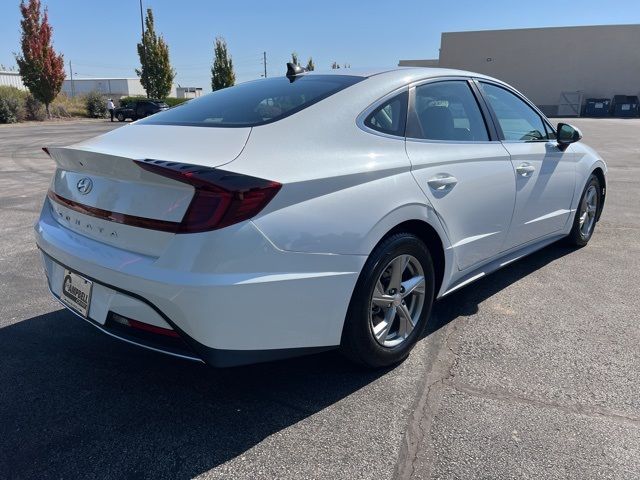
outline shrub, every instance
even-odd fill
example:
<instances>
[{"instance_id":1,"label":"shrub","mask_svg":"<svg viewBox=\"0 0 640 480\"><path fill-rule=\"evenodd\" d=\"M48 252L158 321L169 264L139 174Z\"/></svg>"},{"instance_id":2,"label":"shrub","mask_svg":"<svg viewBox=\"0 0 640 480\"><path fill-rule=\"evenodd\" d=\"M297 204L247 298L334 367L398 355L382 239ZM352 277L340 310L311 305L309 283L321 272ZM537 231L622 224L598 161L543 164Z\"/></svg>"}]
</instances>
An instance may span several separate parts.
<instances>
[{"instance_id":1,"label":"shrub","mask_svg":"<svg viewBox=\"0 0 640 480\"><path fill-rule=\"evenodd\" d=\"M71 115L67 110L64 105L60 104L53 103L50 107L50 113L53 118L69 118L72 116Z\"/></svg>"},{"instance_id":2,"label":"shrub","mask_svg":"<svg viewBox=\"0 0 640 480\"><path fill-rule=\"evenodd\" d=\"M5 86L0 86L0 123L11 123L29 120L42 121L46 119L46 112L43 104L39 101L30 93L13 87ZM50 113L52 118L68 118L74 116L86 116L86 105L84 97L78 97L71 99L62 94L57 97L50 106ZM100 99L99 105L104 105L104 102Z\"/></svg>"},{"instance_id":3,"label":"shrub","mask_svg":"<svg viewBox=\"0 0 640 480\"><path fill-rule=\"evenodd\" d=\"M46 117L46 112L43 104L29 93L26 97L24 105L25 109L25 118L28 120L43 121Z\"/></svg>"},{"instance_id":4,"label":"shrub","mask_svg":"<svg viewBox=\"0 0 640 480\"><path fill-rule=\"evenodd\" d=\"M0 86L0 123L14 123L24 120L25 116L25 101L27 93L14 87L4 86Z\"/></svg>"},{"instance_id":5,"label":"shrub","mask_svg":"<svg viewBox=\"0 0 640 480\"><path fill-rule=\"evenodd\" d=\"M168 97L164 99L164 102L170 107L172 107L183 103L191 99L185 98Z\"/></svg>"},{"instance_id":6,"label":"shrub","mask_svg":"<svg viewBox=\"0 0 640 480\"><path fill-rule=\"evenodd\" d=\"M106 103L101 94L97 92L91 92L85 96L85 105L88 116L92 118L103 118L107 115Z\"/></svg>"},{"instance_id":7,"label":"shrub","mask_svg":"<svg viewBox=\"0 0 640 480\"><path fill-rule=\"evenodd\" d=\"M53 102L50 108L52 115L63 118L70 117L87 117L88 115L86 107L85 96L76 96L72 98L64 94L60 94Z\"/></svg>"},{"instance_id":8,"label":"shrub","mask_svg":"<svg viewBox=\"0 0 640 480\"><path fill-rule=\"evenodd\" d=\"M146 97L140 96L127 96L119 99L117 105L121 107L132 101L143 99L146 99Z\"/></svg>"},{"instance_id":9,"label":"shrub","mask_svg":"<svg viewBox=\"0 0 640 480\"><path fill-rule=\"evenodd\" d=\"M16 123L18 120L18 105L14 98L2 97L0 95L0 123Z\"/></svg>"}]
</instances>

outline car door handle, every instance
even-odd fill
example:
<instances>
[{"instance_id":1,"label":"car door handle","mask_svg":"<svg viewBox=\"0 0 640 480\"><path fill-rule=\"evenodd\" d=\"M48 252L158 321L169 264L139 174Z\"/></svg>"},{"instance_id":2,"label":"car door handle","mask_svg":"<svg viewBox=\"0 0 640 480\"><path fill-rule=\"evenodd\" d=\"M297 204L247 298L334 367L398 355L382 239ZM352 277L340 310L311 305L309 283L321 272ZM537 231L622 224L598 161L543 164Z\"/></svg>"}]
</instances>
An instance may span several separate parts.
<instances>
[{"instance_id":1,"label":"car door handle","mask_svg":"<svg viewBox=\"0 0 640 480\"><path fill-rule=\"evenodd\" d=\"M516 168L516 170L517 174L521 176L526 177L531 176L535 171L535 167L529 163L525 162L521 164Z\"/></svg>"},{"instance_id":2,"label":"car door handle","mask_svg":"<svg viewBox=\"0 0 640 480\"><path fill-rule=\"evenodd\" d=\"M441 191L450 189L457 184L458 181L455 177L448 174L441 174L428 180L427 182L430 187L435 190Z\"/></svg>"}]
</instances>

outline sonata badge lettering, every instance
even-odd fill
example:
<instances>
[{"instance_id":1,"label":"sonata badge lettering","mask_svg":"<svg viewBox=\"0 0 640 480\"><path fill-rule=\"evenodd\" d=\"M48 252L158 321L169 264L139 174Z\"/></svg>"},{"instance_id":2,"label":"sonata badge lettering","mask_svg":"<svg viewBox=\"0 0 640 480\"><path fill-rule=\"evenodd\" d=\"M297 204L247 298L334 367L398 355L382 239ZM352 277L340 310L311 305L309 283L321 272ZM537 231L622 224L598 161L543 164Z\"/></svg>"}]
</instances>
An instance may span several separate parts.
<instances>
[{"instance_id":1,"label":"sonata badge lettering","mask_svg":"<svg viewBox=\"0 0 640 480\"><path fill-rule=\"evenodd\" d=\"M88 221L64 212L58 205L52 205L54 211L60 220L64 221L70 227L77 229L83 229L85 232L97 234L103 236L107 236L113 239L118 238L118 231L106 228L98 224L94 224Z\"/></svg>"}]
</instances>

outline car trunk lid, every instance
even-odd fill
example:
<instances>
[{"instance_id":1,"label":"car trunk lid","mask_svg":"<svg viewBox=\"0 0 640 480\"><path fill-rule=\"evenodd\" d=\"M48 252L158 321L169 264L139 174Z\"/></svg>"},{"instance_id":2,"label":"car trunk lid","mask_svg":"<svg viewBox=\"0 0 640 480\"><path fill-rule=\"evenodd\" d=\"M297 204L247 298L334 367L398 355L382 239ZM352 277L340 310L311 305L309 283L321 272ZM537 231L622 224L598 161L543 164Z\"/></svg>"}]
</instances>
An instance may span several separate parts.
<instances>
[{"instance_id":1,"label":"car trunk lid","mask_svg":"<svg viewBox=\"0 0 640 480\"><path fill-rule=\"evenodd\" d=\"M153 221L179 223L186 213L195 191L192 185L159 175L140 166L140 162L152 160L165 164L175 163L213 168L231 162L240 154L249 136L250 128L228 129L167 126L138 126L134 124L120 128L105 135L67 147L53 147L46 149L57 166L49 194L54 213L59 223L77 232L103 242L150 255L157 255L174 233L144 229L142 220L152 225Z\"/></svg>"}]
</instances>

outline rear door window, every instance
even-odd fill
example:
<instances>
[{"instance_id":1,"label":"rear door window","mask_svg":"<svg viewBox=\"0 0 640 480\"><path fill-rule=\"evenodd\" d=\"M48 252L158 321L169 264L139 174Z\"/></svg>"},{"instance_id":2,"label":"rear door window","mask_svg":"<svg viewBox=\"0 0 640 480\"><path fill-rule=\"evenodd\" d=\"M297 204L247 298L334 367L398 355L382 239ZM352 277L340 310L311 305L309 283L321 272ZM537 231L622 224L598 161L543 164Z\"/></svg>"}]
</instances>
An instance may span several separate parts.
<instances>
[{"instance_id":1,"label":"rear door window","mask_svg":"<svg viewBox=\"0 0 640 480\"><path fill-rule=\"evenodd\" d=\"M489 137L484 119L475 97L466 81L462 80L445 81L428 83L416 87L415 92L413 109L407 127L407 137L427 140L450 141L488 141Z\"/></svg>"},{"instance_id":2,"label":"rear door window","mask_svg":"<svg viewBox=\"0 0 640 480\"><path fill-rule=\"evenodd\" d=\"M364 77L345 75L325 75L313 74L299 76L292 81L286 77L276 77L248 82L216 91L212 93L179 105L171 109L159 113L138 123L147 124L180 125L214 127L249 127L274 122L310 106L364 79Z\"/></svg>"}]
</instances>

